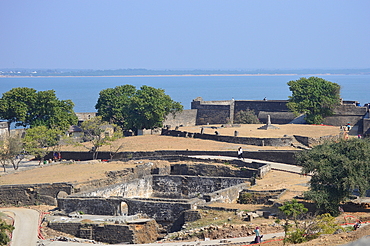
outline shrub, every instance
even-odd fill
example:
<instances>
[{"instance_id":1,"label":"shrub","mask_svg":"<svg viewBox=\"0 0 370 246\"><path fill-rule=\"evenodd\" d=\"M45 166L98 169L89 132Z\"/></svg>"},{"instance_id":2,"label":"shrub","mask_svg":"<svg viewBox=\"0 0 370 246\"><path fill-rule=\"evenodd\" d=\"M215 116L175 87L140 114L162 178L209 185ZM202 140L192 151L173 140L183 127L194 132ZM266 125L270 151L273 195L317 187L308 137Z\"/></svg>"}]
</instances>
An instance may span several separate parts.
<instances>
[{"instance_id":1,"label":"shrub","mask_svg":"<svg viewBox=\"0 0 370 246\"><path fill-rule=\"evenodd\" d=\"M248 110L242 110L236 113L234 121L234 123L239 124L260 124L260 122L255 113L254 110L246 109Z\"/></svg>"}]
</instances>

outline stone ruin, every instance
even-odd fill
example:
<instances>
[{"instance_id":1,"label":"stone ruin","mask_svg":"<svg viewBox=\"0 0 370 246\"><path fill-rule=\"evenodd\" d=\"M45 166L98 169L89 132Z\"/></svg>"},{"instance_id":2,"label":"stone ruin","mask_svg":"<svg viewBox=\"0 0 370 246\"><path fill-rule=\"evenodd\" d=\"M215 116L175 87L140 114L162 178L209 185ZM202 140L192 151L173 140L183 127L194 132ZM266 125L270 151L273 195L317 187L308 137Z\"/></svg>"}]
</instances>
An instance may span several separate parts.
<instances>
[{"instance_id":1,"label":"stone ruin","mask_svg":"<svg viewBox=\"0 0 370 246\"><path fill-rule=\"evenodd\" d=\"M71 234L77 237L110 243L128 242L133 243L148 243L153 242L170 232L181 230L184 223L198 219L199 215L196 209L214 202L233 202L237 200L241 191L247 189L255 183L255 177L266 174L270 169L270 164L254 163L247 163L237 160L236 168L230 165L212 164L215 160L202 160L201 163L193 164L177 162L165 166L157 167L150 162L144 163L139 160L136 167L107 173L107 177L120 177L114 184L100 186L96 184L84 187L80 186L76 191L69 194L65 192L57 198L58 215L64 215L64 219L58 219L52 216L47 216L48 225L53 229ZM91 218L100 218L95 221Z\"/></svg>"}]
</instances>

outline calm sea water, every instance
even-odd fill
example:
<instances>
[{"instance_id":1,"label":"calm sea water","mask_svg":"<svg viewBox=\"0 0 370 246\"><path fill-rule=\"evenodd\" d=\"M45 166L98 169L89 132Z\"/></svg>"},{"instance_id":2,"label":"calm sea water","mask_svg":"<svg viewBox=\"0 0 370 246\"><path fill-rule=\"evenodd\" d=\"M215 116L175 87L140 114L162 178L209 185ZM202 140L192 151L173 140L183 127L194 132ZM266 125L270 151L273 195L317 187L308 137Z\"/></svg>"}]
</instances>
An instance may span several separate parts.
<instances>
[{"instance_id":1,"label":"calm sea water","mask_svg":"<svg viewBox=\"0 0 370 246\"><path fill-rule=\"evenodd\" d=\"M181 102L185 109L189 109L191 101L197 97L202 97L205 101L216 100L229 100L233 98L236 100L261 100L265 97L269 100L285 100L291 95L287 82L298 79L304 76L181 76L175 77L63 77L29 78L0 78L0 94L8 91L13 88L20 87L26 87L33 88L37 90L55 90L57 97L61 100L71 99L75 104L74 112L95 112L95 105L99 96L100 91L107 88L113 88L120 85L130 84L139 88L143 85L164 89L166 94L176 101ZM341 95L344 100L356 100L362 104L370 102L370 75L329 75L327 76L317 76L332 82L338 83L341 87Z\"/></svg>"}]
</instances>

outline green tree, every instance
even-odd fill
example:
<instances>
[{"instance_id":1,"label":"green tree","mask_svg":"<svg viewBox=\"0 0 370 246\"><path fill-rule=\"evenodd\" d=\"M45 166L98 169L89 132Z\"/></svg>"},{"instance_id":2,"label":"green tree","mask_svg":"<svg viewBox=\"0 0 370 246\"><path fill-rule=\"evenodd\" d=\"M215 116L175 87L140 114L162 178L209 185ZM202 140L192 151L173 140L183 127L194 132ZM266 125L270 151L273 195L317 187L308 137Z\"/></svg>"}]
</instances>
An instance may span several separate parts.
<instances>
[{"instance_id":1,"label":"green tree","mask_svg":"<svg viewBox=\"0 0 370 246\"><path fill-rule=\"evenodd\" d=\"M236 113L234 121L234 123L239 124L259 124L260 122L254 110L246 109L248 110L242 110Z\"/></svg>"},{"instance_id":2,"label":"green tree","mask_svg":"<svg viewBox=\"0 0 370 246\"><path fill-rule=\"evenodd\" d=\"M279 209L285 216L285 221L283 225L284 230L285 234L284 238L284 242L300 243L308 240L303 236L305 231L298 227L300 226L299 225L298 220L300 216L308 212L308 209L304 207L305 206L301 203L297 203L299 202L295 199L290 200L292 201L288 201L283 204L283 205L279 207ZM289 221L293 221L295 226L295 230L294 231L289 233L290 228L293 226ZM279 220L276 222L280 222Z\"/></svg>"},{"instance_id":3,"label":"green tree","mask_svg":"<svg viewBox=\"0 0 370 246\"><path fill-rule=\"evenodd\" d=\"M92 149L88 149L93 153L93 159L97 159L98 153L101 146L110 144L110 142L122 136L122 131L121 133L120 128L107 122L103 120L101 116L98 116L86 121L81 124L81 127L84 132L84 141L90 141L93 145ZM108 128L112 128L113 131L111 135L107 131Z\"/></svg>"},{"instance_id":4,"label":"green tree","mask_svg":"<svg viewBox=\"0 0 370 246\"><path fill-rule=\"evenodd\" d=\"M24 153L23 142L20 136L16 135L8 135L3 137L0 141L0 162L4 169L4 173L6 170L6 165L11 163L13 167L16 171L19 167L19 163L24 159Z\"/></svg>"},{"instance_id":5,"label":"green tree","mask_svg":"<svg viewBox=\"0 0 370 246\"><path fill-rule=\"evenodd\" d=\"M288 81L289 88L292 93L292 96L289 96L289 101L287 104L288 108L294 112L296 116L297 115L304 113L306 114L306 122L312 124L321 124L324 118L333 114L333 110L336 106L340 105L340 87L338 84L324 80L324 79L316 77L310 77L308 78L301 78L295 81Z\"/></svg>"},{"instance_id":6,"label":"green tree","mask_svg":"<svg viewBox=\"0 0 370 246\"><path fill-rule=\"evenodd\" d=\"M9 129L10 131L10 124L15 122L15 126L31 127L43 125L49 128L59 128L63 130L67 130L69 126L77 123L77 117L73 111L74 103L70 100L59 100L56 96L54 90L42 91L37 92L35 89L24 87L20 87L18 88L14 88L7 92L5 92L0 100L0 119L7 120Z\"/></svg>"},{"instance_id":7,"label":"green tree","mask_svg":"<svg viewBox=\"0 0 370 246\"><path fill-rule=\"evenodd\" d=\"M24 87L20 87L18 88L14 88L7 92L3 93L2 98L0 98L0 118L8 121L8 127L10 132L10 125L14 122L16 127L24 125L27 121L29 112L30 112L30 108L34 108L37 100L37 94L35 89Z\"/></svg>"},{"instance_id":8,"label":"green tree","mask_svg":"<svg viewBox=\"0 0 370 246\"><path fill-rule=\"evenodd\" d=\"M172 100L169 96L165 94L164 90L151 87L144 85L137 91L130 104L129 111L129 116L132 116L127 118L128 128L133 130L144 129L152 129L158 127L162 127L166 116L170 113L174 114L182 110L183 106L179 103Z\"/></svg>"},{"instance_id":9,"label":"green tree","mask_svg":"<svg viewBox=\"0 0 370 246\"><path fill-rule=\"evenodd\" d=\"M24 139L26 152L35 156L40 159L39 165L43 161L45 156L51 151L57 148L58 144L62 131L58 129L50 129L45 126L38 126L31 128L27 129Z\"/></svg>"},{"instance_id":10,"label":"green tree","mask_svg":"<svg viewBox=\"0 0 370 246\"><path fill-rule=\"evenodd\" d=\"M173 101L162 89L158 89L144 85L138 91L133 85L123 85L101 91L99 97L98 101L95 107L98 111L98 114L101 115L103 120L116 124L125 129L130 129L135 131L142 128L151 129L157 127L161 127L166 116L170 113L175 113L180 111L184 108L180 103Z\"/></svg>"},{"instance_id":11,"label":"green tree","mask_svg":"<svg viewBox=\"0 0 370 246\"><path fill-rule=\"evenodd\" d=\"M338 206L346 200L356 190L360 195L364 195L366 190L370 189L370 139L356 139L342 140L338 142L328 142L322 145L316 146L310 150L300 152L297 156L297 163L303 167L302 173L307 174L312 174L310 182L310 190L304 194L306 197L314 201L320 209L333 215L339 215Z\"/></svg>"},{"instance_id":12,"label":"green tree","mask_svg":"<svg viewBox=\"0 0 370 246\"><path fill-rule=\"evenodd\" d=\"M8 244L10 241L10 239L8 235L15 229L14 226L7 224L4 220L0 219L0 245L8 245Z\"/></svg>"},{"instance_id":13,"label":"green tree","mask_svg":"<svg viewBox=\"0 0 370 246\"><path fill-rule=\"evenodd\" d=\"M98 100L95 106L97 110L98 115L100 115L104 121L111 123L117 124L118 126L125 127L125 119L128 115L128 107L130 103L131 98L136 94L136 88L132 85L121 85L123 86L118 86L114 88L110 88L100 91Z\"/></svg>"},{"instance_id":14,"label":"green tree","mask_svg":"<svg viewBox=\"0 0 370 246\"><path fill-rule=\"evenodd\" d=\"M30 115L29 119L24 123L32 127L37 126L41 126L43 125L49 128L58 128L64 131L68 129L72 125L77 124L78 119L73 109L74 103L70 100L59 100L56 96L54 90L50 90L46 91L39 91L37 94L37 101L34 108L31 108L29 113Z\"/></svg>"}]
</instances>

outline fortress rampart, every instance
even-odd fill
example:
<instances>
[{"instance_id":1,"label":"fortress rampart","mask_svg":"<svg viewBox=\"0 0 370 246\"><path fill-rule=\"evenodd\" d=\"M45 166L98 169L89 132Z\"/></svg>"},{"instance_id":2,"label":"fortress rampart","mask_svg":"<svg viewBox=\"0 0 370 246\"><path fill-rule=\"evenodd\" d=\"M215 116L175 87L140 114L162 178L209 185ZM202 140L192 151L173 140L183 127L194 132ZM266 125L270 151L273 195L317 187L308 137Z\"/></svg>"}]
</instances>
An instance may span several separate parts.
<instances>
[{"instance_id":1,"label":"fortress rampart","mask_svg":"<svg viewBox=\"0 0 370 246\"><path fill-rule=\"evenodd\" d=\"M268 115L270 115L271 124L286 124L294 122L295 116L286 106L288 100L232 100L210 101L204 101L200 96L191 102L191 110L185 110L175 117L176 121L166 120L163 125L168 125L173 127L178 126L204 125L211 124L225 124L234 123L235 115L240 111L249 109L254 111L261 123L266 124ZM342 101L342 105L338 106L335 110L333 115L325 118L323 124L337 126L343 126L350 122L352 126L356 127L358 134L366 135L370 135L369 110L368 106L360 107L356 101Z\"/></svg>"}]
</instances>

